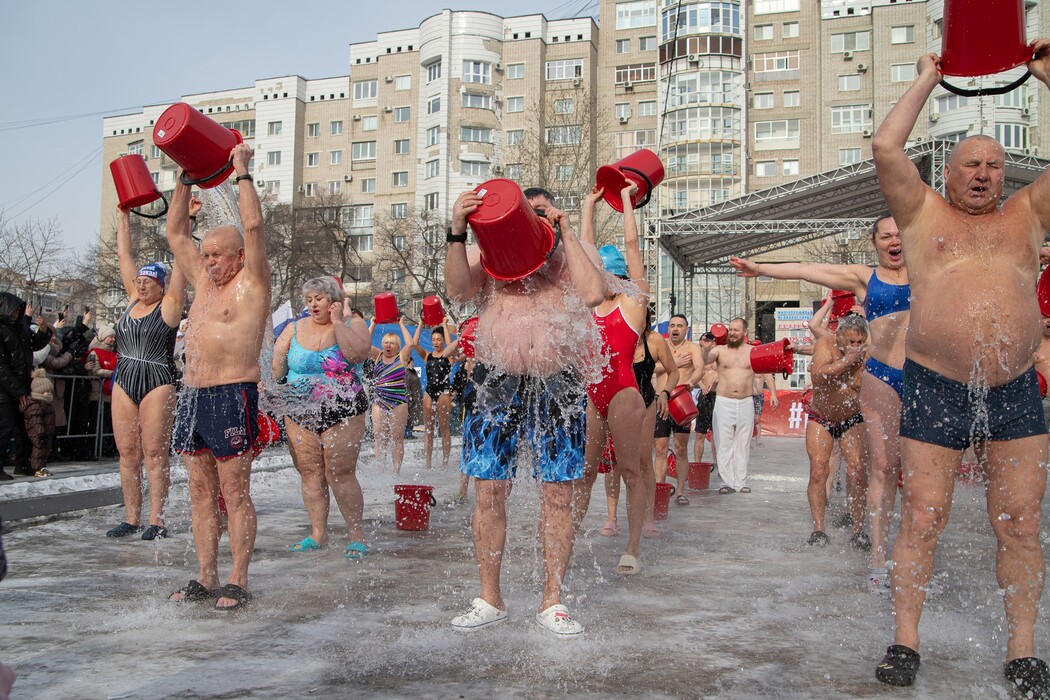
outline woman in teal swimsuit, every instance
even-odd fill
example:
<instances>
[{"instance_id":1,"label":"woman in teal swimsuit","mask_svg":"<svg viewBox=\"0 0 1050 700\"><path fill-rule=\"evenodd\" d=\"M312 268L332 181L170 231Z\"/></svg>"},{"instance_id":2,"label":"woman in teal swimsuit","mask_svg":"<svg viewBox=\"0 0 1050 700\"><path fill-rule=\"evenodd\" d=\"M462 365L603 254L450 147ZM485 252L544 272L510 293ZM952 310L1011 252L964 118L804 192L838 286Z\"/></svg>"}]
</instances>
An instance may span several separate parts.
<instances>
[{"instance_id":1,"label":"woman in teal swimsuit","mask_svg":"<svg viewBox=\"0 0 1050 700\"><path fill-rule=\"evenodd\" d=\"M383 336L380 349L372 348L374 363L371 380L372 402L372 422L376 460L383 459L387 451L391 454L394 474L399 475L404 456L404 433L408 418L408 400L405 371L413 371L411 362L412 346L407 329L400 321L401 337L394 333L388 333Z\"/></svg>"},{"instance_id":2,"label":"woman in teal swimsuit","mask_svg":"<svg viewBox=\"0 0 1050 700\"><path fill-rule=\"evenodd\" d=\"M371 337L364 322L344 311L342 290L332 277L311 279L302 286L308 316L288 325L280 335L274 347L273 370L275 380L287 379L287 383L279 393L285 413L285 425L294 463L302 478L302 495L311 523L311 534L290 548L298 552L320 549L328 542L327 524L331 490L346 524L351 541L344 552L347 559L360 559L367 551L361 524L364 502L356 468L365 427L366 396L358 376L351 367L368 357Z\"/></svg>"}]
</instances>

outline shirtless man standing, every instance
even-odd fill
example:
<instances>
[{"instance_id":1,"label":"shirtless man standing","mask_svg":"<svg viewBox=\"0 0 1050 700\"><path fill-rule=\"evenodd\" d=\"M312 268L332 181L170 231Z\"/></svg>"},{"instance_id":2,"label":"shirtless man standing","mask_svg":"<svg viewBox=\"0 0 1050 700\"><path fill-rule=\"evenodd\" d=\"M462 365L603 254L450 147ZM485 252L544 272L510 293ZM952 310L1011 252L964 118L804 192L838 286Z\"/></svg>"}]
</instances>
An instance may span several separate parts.
<instances>
[{"instance_id":1,"label":"shirtless man standing","mask_svg":"<svg viewBox=\"0 0 1050 700\"><path fill-rule=\"evenodd\" d=\"M254 151L244 143L233 148L232 156L238 192L242 232L232 225L219 226L206 232L199 251L191 238L187 205L190 188L177 183L166 234L178 266L183 270L196 293L189 312L185 356L184 389L179 393L175 419L173 445L184 457L188 469L192 530L200 565L199 577L169 597L174 602L215 600L216 610L234 610L250 602L247 577L256 535L256 514L249 492L253 441L257 436L257 386L261 377L259 358L263 336L270 313L271 277L265 246L262 211L248 167ZM227 507L232 566L227 585L220 588L217 567L218 545L221 533L218 497L220 491Z\"/></svg>"},{"instance_id":2,"label":"shirtless man standing","mask_svg":"<svg viewBox=\"0 0 1050 700\"><path fill-rule=\"evenodd\" d=\"M467 218L483 201L474 191L463 192L454 204L445 271L447 297L458 303L474 301L479 311L475 342L474 403L464 422L461 471L475 478L475 508L472 526L482 590L467 612L452 619L453 628L476 629L506 620L507 613L500 586L500 573L506 537L506 508L519 445L533 448L536 473L542 478L540 536L544 559L544 595L535 621L556 635L569 636L583 633L583 625L571 618L559 595L575 539L571 505L575 489L583 488L585 424L585 380L574 363L577 358L591 356L578 339L582 328L590 327L598 341L590 309L604 302L609 293L596 249L579 242L564 211L557 210L546 191L525 190L530 203L561 229L561 241L543 268L521 280L499 282L485 273L478 248L465 248Z\"/></svg>"},{"instance_id":3,"label":"shirtless man standing","mask_svg":"<svg viewBox=\"0 0 1050 700\"><path fill-rule=\"evenodd\" d=\"M1050 697L1050 673L1045 662L1034 657L1034 633L1045 570L1040 538L1041 502L1046 484L1047 439L1032 356L1040 345L1039 312L1035 294L1040 248L1050 224L1050 174L1046 173L999 205L1004 187L1005 151L989 136L971 136L956 144L944 169L946 199L924 183L904 149L916 121L941 78L938 55L929 54L918 59L916 81L890 111L874 136L872 147L880 187L902 235L912 293L911 323L907 334L901 437L904 489L900 532L894 545L891 577L896 630L894 643L876 669L876 678L889 685L912 685L920 665L918 625L932 568L936 543L949 517L956 470L967 447L976 442L987 451L987 507L997 543L997 579L1003 593L1008 634L1004 674L1010 683L1029 697ZM1050 40L1038 39L1029 47L1035 58L1026 65L1033 76L1050 87Z\"/></svg>"},{"instance_id":4,"label":"shirtless man standing","mask_svg":"<svg viewBox=\"0 0 1050 700\"><path fill-rule=\"evenodd\" d=\"M696 399L698 414L695 425L694 462L702 462L706 444L708 432L712 430L714 404L716 395L717 375L717 370L713 363L706 364L698 382L699 395ZM707 332L700 337L698 344L709 349L715 347L715 337L713 333Z\"/></svg>"},{"instance_id":5,"label":"shirtless man standing","mask_svg":"<svg viewBox=\"0 0 1050 700\"><path fill-rule=\"evenodd\" d=\"M713 421L713 436L719 475L725 485L719 489L719 494L730 494L735 492L750 493L751 489L747 484L747 474L754 420L753 387L756 373L751 368L750 356L751 346L746 343L747 331L745 321L739 317L732 320L728 326L727 345L703 348L703 364L714 363L718 373ZM771 409L777 409L778 399L774 391L770 400Z\"/></svg>"},{"instance_id":6,"label":"shirtless man standing","mask_svg":"<svg viewBox=\"0 0 1050 700\"><path fill-rule=\"evenodd\" d=\"M806 434L806 447L810 462L810 475L807 493L814 525L814 529L808 541L809 545L826 546L830 540L825 530L825 515L827 500L827 485L833 448L836 442L847 464L847 500L854 530L850 543L861 550L870 547L870 541L863 531L865 500L860 485L864 478L864 437L860 395L868 338L867 324L860 316L850 315L840 321L834 335L822 337L816 342L810 369L813 391Z\"/></svg>"},{"instance_id":7,"label":"shirtless man standing","mask_svg":"<svg viewBox=\"0 0 1050 700\"><path fill-rule=\"evenodd\" d=\"M656 482L665 482L668 468L669 437L674 434L674 451L676 458L682 461L678 468L678 479L676 504L681 505L688 505L689 501L685 494L688 472L688 448L690 425L680 426L669 416L658 417L655 429L655 460ZM689 328L688 318L681 314L675 314L670 319L668 325L668 341L679 372L679 383L687 385L691 388L697 386L704 371L700 346L686 339L686 335ZM657 393L664 392L668 399L675 386L667 386L667 375L663 370L662 365L658 365L655 372L653 382L657 389Z\"/></svg>"}]
</instances>

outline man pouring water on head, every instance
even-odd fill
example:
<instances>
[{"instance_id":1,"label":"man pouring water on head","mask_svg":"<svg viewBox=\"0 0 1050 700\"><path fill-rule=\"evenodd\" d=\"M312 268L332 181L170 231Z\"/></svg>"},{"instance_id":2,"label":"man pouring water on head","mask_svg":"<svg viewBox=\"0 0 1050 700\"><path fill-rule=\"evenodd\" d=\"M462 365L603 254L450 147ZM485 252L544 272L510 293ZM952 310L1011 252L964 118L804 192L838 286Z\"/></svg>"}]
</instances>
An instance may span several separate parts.
<instances>
[{"instance_id":1,"label":"man pouring water on head","mask_svg":"<svg viewBox=\"0 0 1050 700\"><path fill-rule=\"evenodd\" d=\"M925 184L904 149L913 126L941 77L939 56L931 54L918 59L916 80L887 116L872 140L873 153L881 189L902 235L911 289L911 324L907 334L901 426L904 491L900 532L893 551L892 581L896 631L894 642L875 671L879 681L894 685L912 685L919 667L919 621L932 571L935 545L950 515L954 476L964 449L976 442L986 451L988 513L998 542L996 572L1003 595L1008 626L1005 677L1029 697L1050 697L1050 674L1045 663L1035 657L1033 634L1045 570L1040 543L1041 500L1046 486L1047 439L1032 356L1041 341L1035 289L1040 247L1050 226L1050 174L1043 172L1036 181L1000 203L1004 185L1005 155L1002 146L989 136L971 136L956 144L944 169L946 199ZM1033 41L1029 71L1049 87L1050 40Z\"/></svg>"},{"instance_id":2,"label":"man pouring water on head","mask_svg":"<svg viewBox=\"0 0 1050 700\"><path fill-rule=\"evenodd\" d=\"M519 454L532 453L533 473L542 479L540 536L544 561L544 595L535 621L546 629L563 637L582 633L584 627L571 617L561 598L561 588L575 539L571 508L573 492L584 476L585 382L577 365L580 356L588 357L586 333L599 337L592 325L590 308L598 306L608 294L595 246L580 244L565 213L554 206L553 197L544 190L530 189L524 193L530 205L561 232L546 262L536 271L516 280L502 274L497 280L479 245L492 254L492 240L485 245L475 222L476 247L466 248L467 217L484 206L482 196L471 190L460 195L453 206L445 273L448 298L461 303L473 301L480 310L474 349L478 363L472 376L476 386L475 405L464 421L461 471L475 478L476 502L472 526L482 589L469 610L451 621L456 629L476 629L506 620L507 613L500 586L500 572L507 529L506 506ZM515 245L509 236L498 243Z\"/></svg>"},{"instance_id":3,"label":"man pouring water on head","mask_svg":"<svg viewBox=\"0 0 1050 700\"><path fill-rule=\"evenodd\" d=\"M173 445L184 457L189 477L192 529L200 567L199 577L169 597L172 602L212 602L218 610L236 610L251 601L246 577L256 535L256 513L249 493L252 443L257 437L257 385L261 377L259 360L261 345L270 311L271 291L270 265L266 253L261 206L248 167L254 151L243 143L231 151L239 202L240 229L231 222L206 231L199 250L190 235L185 206L172 208L166 234L177 263L195 290L186 337L184 388L179 395L175 419ZM217 501L220 491L227 507L232 566L227 585L220 587L217 566L218 543L222 531ZM172 204L189 198L189 187L178 183Z\"/></svg>"}]
</instances>

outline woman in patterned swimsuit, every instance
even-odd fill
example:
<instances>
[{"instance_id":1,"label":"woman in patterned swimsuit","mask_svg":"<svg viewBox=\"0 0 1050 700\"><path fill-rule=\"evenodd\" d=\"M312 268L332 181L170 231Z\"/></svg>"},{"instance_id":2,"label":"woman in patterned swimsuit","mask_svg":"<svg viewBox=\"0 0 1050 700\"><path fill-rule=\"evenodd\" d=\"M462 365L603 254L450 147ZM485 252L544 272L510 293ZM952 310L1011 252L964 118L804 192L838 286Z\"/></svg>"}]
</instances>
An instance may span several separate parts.
<instances>
[{"instance_id":1,"label":"woman in patterned swimsuit","mask_svg":"<svg viewBox=\"0 0 1050 700\"><path fill-rule=\"evenodd\" d=\"M352 317L344 310L342 290L332 277L319 277L302 285L308 316L288 325L280 335L274 347L273 370L275 380L288 379L283 393L285 401L285 425L295 465L302 477L302 495L311 523L311 535L291 547L292 551L302 552L322 548L328 541L327 524L331 490L347 526L350 542L345 551L346 559L360 559L367 551L361 524L364 504L362 490L356 475L357 462L364 433L367 397L352 364L366 359L370 349L370 335L363 319Z\"/></svg>"},{"instance_id":2,"label":"woman in patterned swimsuit","mask_svg":"<svg viewBox=\"0 0 1050 700\"><path fill-rule=\"evenodd\" d=\"M408 400L405 376L406 371L413 371L411 363L412 346L407 329L400 321L401 337L394 333L388 333L383 336L380 349L373 348L374 365L371 379L372 401L372 421L375 448L374 453L378 461L387 451L392 455L393 473L399 475L404 455L404 434L408 416Z\"/></svg>"},{"instance_id":3,"label":"woman in patterned swimsuit","mask_svg":"<svg viewBox=\"0 0 1050 700\"><path fill-rule=\"evenodd\" d=\"M167 536L163 518L170 482L169 457L175 398L174 344L186 297L186 280L179 268L174 266L169 282L167 268L161 263L153 263L140 268L135 263L132 248L129 211L118 209L117 245L120 275L130 303L115 326L117 359L111 405L115 441L119 453L121 483L127 519L106 533L108 537L123 537L141 531L142 471L144 463L149 484L150 502L149 527L141 534L144 541ZM195 215L202 205L194 197L189 204L190 216Z\"/></svg>"}]
</instances>

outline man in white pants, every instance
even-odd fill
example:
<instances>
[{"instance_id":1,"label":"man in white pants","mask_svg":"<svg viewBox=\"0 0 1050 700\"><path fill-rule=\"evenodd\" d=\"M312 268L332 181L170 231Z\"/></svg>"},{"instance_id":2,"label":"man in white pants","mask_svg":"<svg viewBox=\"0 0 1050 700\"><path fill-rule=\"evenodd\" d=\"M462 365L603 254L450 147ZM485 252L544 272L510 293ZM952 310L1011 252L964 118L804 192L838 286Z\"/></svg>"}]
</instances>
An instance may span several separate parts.
<instances>
[{"instance_id":1,"label":"man in white pants","mask_svg":"<svg viewBox=\"0 0 1050 700\"><path fill-rule=\"evenodd\" d=\"M752 397L755 374L751 368L750 355L751 346L746 343L746 325L744 320L738 317L731 321L728 328L727 345L709 348L702 347L704 364L714 363L718 376L712 430L719 474L725 485L719 489L719 494L750 493L751 489L747 484L747 473L755 411ZM776 394L771 394L770 405L774 410L778 404Z\"/></svg>"}]
</instances>

